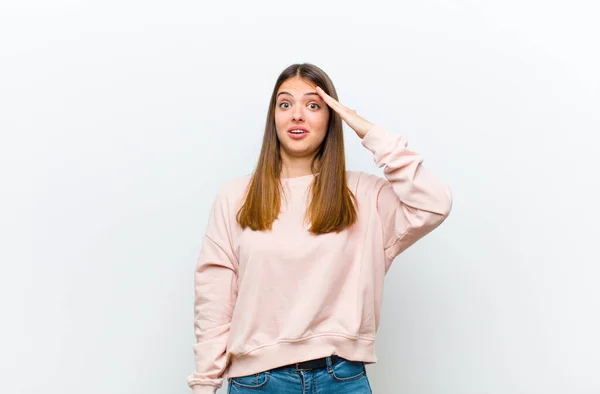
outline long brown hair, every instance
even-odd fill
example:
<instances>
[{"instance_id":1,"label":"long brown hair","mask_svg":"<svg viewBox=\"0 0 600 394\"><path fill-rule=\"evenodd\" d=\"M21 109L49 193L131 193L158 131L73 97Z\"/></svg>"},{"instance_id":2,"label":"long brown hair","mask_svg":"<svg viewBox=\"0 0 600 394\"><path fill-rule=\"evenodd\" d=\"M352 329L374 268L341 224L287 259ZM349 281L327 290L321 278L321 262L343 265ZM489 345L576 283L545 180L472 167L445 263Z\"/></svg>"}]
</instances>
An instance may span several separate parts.
<instances>
[{"instance_id":1,"label":"long brown hair","mask_svg":"<svg viewBox=\"0 0 600 394\"><path fill-rule=\"evenodd\" d=\"M280 143L277 135L274 115L277 90L288 78L299 77L318 85L329 95L338 101L338 97L334 86L328 75L318 67L310 63L292 64L282 71L275 83L269 106L263 140L258 162L246 190L245 202L235 216L242 228L249 227L253 230L271 230L274 220L278 217L281 207L280 197L283 189L280 177L282 166L282 160L280 154ZM357 217L356 198L347 186L342 121L338 113L327 106L329 110L329 119L327 133L311 163L311 172L316 175L312 185L312 197L305 216L309 218L311 223L310 232L314 234L323 234L335 231L339 232L355 223Z\"/></svg>"}]
</instances>

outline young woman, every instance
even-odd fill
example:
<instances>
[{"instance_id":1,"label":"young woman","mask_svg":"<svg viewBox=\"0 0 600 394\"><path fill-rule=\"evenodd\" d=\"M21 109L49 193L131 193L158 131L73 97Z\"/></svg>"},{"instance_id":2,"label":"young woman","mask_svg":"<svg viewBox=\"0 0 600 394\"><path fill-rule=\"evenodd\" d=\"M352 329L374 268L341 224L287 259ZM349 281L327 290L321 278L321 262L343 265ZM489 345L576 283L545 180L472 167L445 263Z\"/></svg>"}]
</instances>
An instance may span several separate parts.
<instances>
[{"instance_id":1,"label":"young woman","mask_svg":"<svg viewBox=\"0 0 600 394\"><path fill-rule=\"evenodd\" d=\"M313 64L291 64L277 79L270 101L262 147L256 168L251 175L228 181L220 189L214 201L194 276L195 291L194 314L196 343L194 347L196 368L186 381L195 394L214 394L228 375L228 393L316 394L372 393L366 373L365 363L376 363L375 339L379 324L384 278L394 258L443 222L452 208L451 190L422 166L423 157L407 148L406 137L388 132L383 126L373 124L338 102L336 90L327 74ZM355 131L363 146L371 152L378 167L382 167L385 178L358 171L346 171L342 120Z\"/></svg>"}]
</instances>

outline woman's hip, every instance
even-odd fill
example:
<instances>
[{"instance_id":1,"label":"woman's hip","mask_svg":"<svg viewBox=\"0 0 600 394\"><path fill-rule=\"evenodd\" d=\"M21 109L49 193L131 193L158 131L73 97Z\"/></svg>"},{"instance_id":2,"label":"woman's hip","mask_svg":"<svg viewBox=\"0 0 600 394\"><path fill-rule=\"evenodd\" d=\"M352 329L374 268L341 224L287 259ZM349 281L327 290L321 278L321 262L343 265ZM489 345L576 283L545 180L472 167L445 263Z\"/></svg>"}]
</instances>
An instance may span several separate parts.
<instances>
[{"instance_id":1,"label":"woman's hip","mask_svg":"<svg viewBox=\"0 0 600 394\"><path fill-rule=\"evenodd\" d=\"M228 378L228 394L317 394L340 394L344 393L367 394L372 394L372 392L365 365L362 361L353 361L337 356L330 356L322 359L314 360L318 363L307 363L284 366L253 374L239 377ZM311 365L318 365L316 368Z\"/></svg>"}]
</instances>

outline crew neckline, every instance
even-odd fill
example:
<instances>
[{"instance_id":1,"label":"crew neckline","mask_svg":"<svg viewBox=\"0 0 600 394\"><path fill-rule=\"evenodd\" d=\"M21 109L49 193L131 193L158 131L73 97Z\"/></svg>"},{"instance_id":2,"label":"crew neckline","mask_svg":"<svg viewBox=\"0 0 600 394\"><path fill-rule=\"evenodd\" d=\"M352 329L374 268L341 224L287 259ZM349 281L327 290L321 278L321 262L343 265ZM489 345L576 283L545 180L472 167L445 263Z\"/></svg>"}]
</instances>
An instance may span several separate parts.
<instances>
[{"instance_id":1,"label":"crew neckline","mask_svg":"<svg viewBox=\"0 0 600 394\"><path fill-rule=\"evenodd\" d=\"M310 174L296 177L286 178L281 178L281 182L291 187L295 187L297 186L301 187L305 187L310 184L318 173L316 174Z\"/></svg>"},{"instance_id":2,"label":"crew neckline","mask_svg":"<svg viewBox=\"0 0 600 394\"><path fill-rule=\"evenodd\" d=\"M312 173L314 174L309 174L301 176L295 177L281 177L282 180L286 180L291 181L296 180L300 180L314 177L315 176L319 174L317 172L316 174Z\"/></svg>"}]
</instances>

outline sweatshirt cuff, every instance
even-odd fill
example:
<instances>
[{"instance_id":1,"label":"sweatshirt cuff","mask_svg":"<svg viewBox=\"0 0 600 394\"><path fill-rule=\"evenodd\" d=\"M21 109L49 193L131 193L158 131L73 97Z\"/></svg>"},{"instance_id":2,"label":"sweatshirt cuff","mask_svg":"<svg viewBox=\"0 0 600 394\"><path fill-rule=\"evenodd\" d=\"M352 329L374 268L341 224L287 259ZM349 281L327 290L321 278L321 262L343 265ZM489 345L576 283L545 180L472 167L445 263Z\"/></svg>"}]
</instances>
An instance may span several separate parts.
<instances>
[{"instance_id":1,"label":"sweatshirt cuff","mask_svg":"<svg viewBox=\"0 0 600 394\"><path fill-rule=\"evenodd\" d=\"M366 133L361 142L362 145L373 153L373 154L377 155L390 149L394 142L399 141L406 147L407 143L406 139L400 136L395 135L391 134L386 130L385 126L377 124L375 125Z\"/></svg>"},{"instance_id":2,"label":"sweatshirt cuff","mask_svg":"<svg viewBox=\"0 0 600 394\"><path fill-rule=\"evenodd\" d=\"M197 384L192 386L193 392L193 394L215 394L218 388L216 386L210 385L203 385Z\"/></svg>"}]
</instances>

